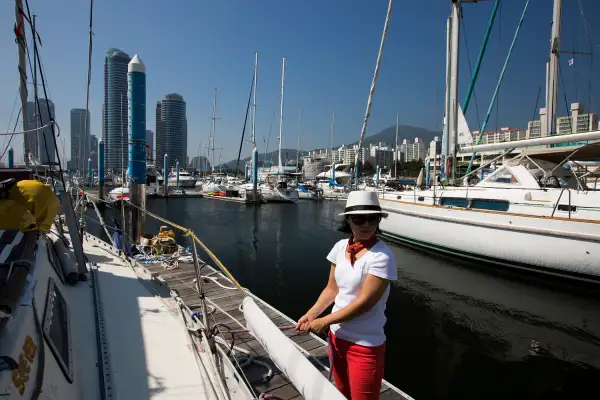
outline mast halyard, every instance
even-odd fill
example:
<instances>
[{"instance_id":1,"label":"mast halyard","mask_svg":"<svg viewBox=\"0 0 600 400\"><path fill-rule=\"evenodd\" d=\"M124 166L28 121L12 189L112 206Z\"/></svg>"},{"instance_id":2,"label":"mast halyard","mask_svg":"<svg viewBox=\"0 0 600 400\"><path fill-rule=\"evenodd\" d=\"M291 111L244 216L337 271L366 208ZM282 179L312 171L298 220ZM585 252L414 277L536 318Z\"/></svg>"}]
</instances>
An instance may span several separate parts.
<instances>
[{"instance_id":1,"label":"mast halyard","mask_svg":"<svg viewBox=\"0 0 600 400\"><path fill-rule=\"evenodd\" d=\"M282 158L281 152L282 150L282 145L283 123L284 97L284 90L285 68L285 64L286 58L283 56L282 63L281 89L280 108L280 118L279 141L279 149L278 153L279 163L279 173L283 173Z\"/></svg>"},{"instance_id":2,"label":"mast halyard","mask_svg":"<svg viewBox=\"0 0 600 400\"><path fill-rule=\"evenodd\" d=\"M215 168L215 146L214 139L216 125L215 121L216 121L217 96L217 88L215 88L213 98L213 104L211 120L211 128L209 140L209 144L208 151L212 150L212 162L211 169L214 174ZM212 142L212 148L210 147Z\"/></svg>"}]
</instances>

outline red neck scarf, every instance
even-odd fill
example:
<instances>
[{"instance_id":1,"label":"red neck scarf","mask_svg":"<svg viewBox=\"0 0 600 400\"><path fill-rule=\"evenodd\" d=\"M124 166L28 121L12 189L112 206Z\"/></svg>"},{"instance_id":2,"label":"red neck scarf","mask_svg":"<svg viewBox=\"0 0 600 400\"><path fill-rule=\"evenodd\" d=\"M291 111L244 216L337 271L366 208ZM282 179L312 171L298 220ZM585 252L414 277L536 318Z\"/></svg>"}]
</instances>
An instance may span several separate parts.
<instances>
[{"instance_id":1,"label":"red neck scarf","mask_svg":"<svg viewBox=\"0 0 600 400\"><path fill-rule=\"evenodd\" d=\"M372 247L378 240L375 234L371 238L361 241L355 241L353 236L350 237L348 241L348 252L350 256L350 261L352 266L354 266L356 259L356 254L363 250L363 249Z\"/></svg>"}]
</instances>

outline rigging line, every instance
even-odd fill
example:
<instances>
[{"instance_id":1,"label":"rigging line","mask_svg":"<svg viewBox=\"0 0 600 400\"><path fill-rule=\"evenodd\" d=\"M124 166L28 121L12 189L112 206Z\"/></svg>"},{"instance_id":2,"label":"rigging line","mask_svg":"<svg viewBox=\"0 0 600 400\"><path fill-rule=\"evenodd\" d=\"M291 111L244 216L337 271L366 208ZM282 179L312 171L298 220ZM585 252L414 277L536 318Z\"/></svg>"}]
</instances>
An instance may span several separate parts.
<instances>
[{"instance_id":1,"label":"rigging line","mask_svg":"<svg viewBox=\"0 0 600 400\"><path fill-rule=\"evenodd\" d=\"M247 295L246 291L231 273L225 266L207 246L197 237L193 231L164 218L157 215L133 203L129 202L129 205L134 207L142 211L148 215L156 219L174 227L180 230L185 234L191 236L194 241L203 249L217 266L235 285L246 297Z\"/></svg>"},{"instance_id":2,"label":"rigging line","mask_svg":"<svg viewBox=\"0 0 600 400\"><path fill-rule=\"evenodd\" d=\"M11 135L7 145L6 146L2 154L1 156L0 154L0 159L2 159L3 158L10 147L10 145L14 136L15 135ZM16 130L17 125L19 121L19 118L22 114L22 109L20 109L16 120L15 119L15 124L13 128L13 132L17 131Z\"/></svg>"},{"instance_id":3,"label":"rigging line","mask_svg":"<svg viewBox=\"0 0 600 400\"><path fill-rule=\"evenodd\" d=\"M45 78L37 48L37 40L35 36L35 31L31 25L32 35L34 38L34 51L37 57L36 57L42 82L42 86L44 93L45 98L48 99L47 88ZM58 148L56 137L56 134L53 123L51 127L52 131L52 139L54 144L54 148L57 158L57 162L60 174L60 178L64 188L66 188L66 184L64 178L64 174L61 163L60 154ZM54 119L50 111L50 106L47 100L46 105L48 114L52 122ZM28 16L31 20L31 15L29 5L29 0L25 0L27 9ZM51 179L54 185L54 179L52 174L50 174ZM44 141L47 142L44 134ZM47 146L46 147L46 151L48 151ZM38 108L39 110L39 103Z\"/></svg>"},{"instance_id":4,"label":"rigging line","mask_svg":"<svg viewBox=\"0 0 600 400\"><path fill-rule=\"evenodd\" d=\"M380 68L381 61L390 21L393 7L393 0L389 0L384 27L380 43L375 69L367 102L367 105L359 139L358 148L355 157L355 161L356 187L358 187L359 167L359 155L360 155L367 126L368 121L371 113L372 102L376 87L376 84Z\"/></svg>"},{"instance_id":5,"label":"rigging line","mask_svg":"<svg viewBox=\"0 0 600 400\"><path fill-rule=\"evenodd\" d=\"M265 154L263 158L263 167L266 160L267 155L269 148L269 144L271 136L274 118L276 109L276 105L274 105L271 119L270 124L269 131L266 143L266 147ZM270 154L269 157L269 163L272 164L272 154ZM276 102L274 103L278 103L279 97L279 92L276 96ZM269 165L269 169L270 167L272 165Z\"/></svg>"},{"instance_id":6,"label":"rigging line","mask_svg":"<svg viewBox=\"0 0 600 400\"><path fill-rule=\"evenodd\" d=\"M255 73L253 73L252 76L252 80L249 97L246 112L242 134L238 155L234 177L236 177L238 172L240 159L243 145L244 141L244 137L246 129L247 122L248 120L248 116L252 100L252 96L254 85L254 77Z\"/></svg>"},{"instance_id":7,"label":"rigging line","mask_svg":"<svg viewBox=\"0 0 600 400\"><path fill-rule=\"evenodd\" d=\"M462 11L460 15L462 22L462 32L467 54L467 58L471 76L473 76L473 70L470 55L470 50L468 44L466 29L466 25ZM475 104L477 118L478 122L478 126L481 126L481 123L479 111L477 97L475 88L473 88L473 93ZM465 111L467 110L462 110Z\"/></svg>"},{"instance_id":8,"label":"rigging line","mask_svg":"<svg viewBox=\"0 0 600 400\"><path fill-rule=\"evenodd\" d=\"M565 103L566 111L567 116L569 116L568 120L569 120L570 133L574 133L572 123L572 119L569 112L570 111L568 105L567 97L565 88L564 90L563 88L563 94ZM561 86L562 85L564 89L565 87L561 66L559 64L558 68L559 76L561 82ZM559 129L558 128L560 127L556 127L556 133L558 134Z\"/></svg>"},{"instance_id":9,"label":"rigging line","mask_svg":"<svg viewBox=\"0 0 600 400\"><path fill-rule=\"evenodd\" d=\"M493 110L493 107L496 102L499 90L501 85L515 45L523 22L527 12L530 0L526 0L524 8L520 18L505 60L489 106L478 136L476 142L478 144L481 140L490 116ZM470 171L477 152L473 152L466 171L467 175Z\"/></svg>"},{"instance_id":10,"label":"rigging line","mask_svg":"<svg viewBox=\"0 0 600 400\"><path fill-rule=\"evenodd\" d=\"M542 87L540 86L539 86L537 95L534 110L533 115L531 119L531 121L535 121L537 113L539 100L541 92Z\"/></svg>"},{"instance_id":11,"label":"rigging line","mask_svg":"<svg viewBox=\"0 0 600 400\"><path fill-rule=\"evenodd\" d=\"M52 121L47 124L43 126L25 131L15 132L0 132L0 136L7 136L18 135L35 132L46 128L50 126L56 124L57 126L56 122Z\"/></svg>"},{"instance_id":12,"label":"rigging line","mask_svg":"<svg viewBox=\"0 0 600 400\"><path fill-rule=\"evenodd\" d=\"M91 142L90 134L88 126L89 122L89 95L91 79L92 67L92 47L93 39L92 41L93 33L92 27L93 17L93 0L90 0L90 7L89 30L88 57L87 85L86 88L86 103L85 124L84 129L85 133L83 139L78 147L83 147L83 156L85 159L87 147L90 147L87 142L88 140ZM91 154L91 147L90 152Z\"/></svg>"},{"instance_id":13,"label":"rigging line","mask_svg":"<svg viewBox=\"0 0 600 400\"><path fill-rule=\"evenodd\" d=\"M502 60L501 54L502 34L502 18L503 14L502 12L503 8L503 4L499 4L499 17L498 28L499 26L498 35L498 57L500 70L500 74L502 74L502 64L501 60ZM496 131L500 130L499 129L499 100L500 96L498 95L496 98Z\"/></svg>"},{"instance_id":14,"label":"rigging line","mask_svg":"<svg viewBox=\"0 0 600 400\"><path fill-rule=\"evenodd\" d=\"M7 125L6 131L9 131L11 126L12 120L14 116L14 112L16 108L17 101L19 96L19 86L17 86L17 91L14 102L9 121ZM6 140L8 140L5 138L1 147L4 148L6 144Z\"/></svg>"},{"instance_id":15,"label":"rigging line","mask_svg":"<svg viewBox=\"0 0 600 400\"><path fill-rule=\"evenodd\" d=\"M30 25L33 39L34 63L33 67L36 68L36 60L39 59L39 54L37 48L37 44L38 40L37 31L35 28L35 18L32 18L28 8L29 19L34 23ZM41 107L39 103L39 98L37 95L37 90L34 90L34 106L38 109L33 111L38 113L35 122L36 126L43 123L42 118ZM45 152L48 162L50 168L50 156L45 132L41 131L41 135L43 139ZM40 147L39 138L40 135L36 133L37 138L38 160L41 166L42 164L42 156L39 151ZM53 122L53 117L50 112L50 108L48 102L48 98L46 95L45 98L48 114L48 118ZM55 187L54 175L50 174L50 179L53 187ZM37 89L37 87L33 89Z\"/></svg>"}]
</instances>

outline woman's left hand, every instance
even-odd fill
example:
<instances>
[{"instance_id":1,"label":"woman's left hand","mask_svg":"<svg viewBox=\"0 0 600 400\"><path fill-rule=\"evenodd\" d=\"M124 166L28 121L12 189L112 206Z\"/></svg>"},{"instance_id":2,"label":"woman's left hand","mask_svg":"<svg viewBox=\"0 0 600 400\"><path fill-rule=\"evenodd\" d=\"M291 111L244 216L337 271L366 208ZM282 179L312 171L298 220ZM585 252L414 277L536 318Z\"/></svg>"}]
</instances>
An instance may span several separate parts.
<instances>
[{"instance_id":1,"label":"woman's left hand","mask_svg":"<svg viewBox=\"0 0 600 400\"><path fill-rule=\"evenodd\" d=\"M310 323L308 329L309 332L320 333L324 333L328 331L329 327L330 324L324 319L326 318L317 318Z\"/></svg>"}]
</instances>

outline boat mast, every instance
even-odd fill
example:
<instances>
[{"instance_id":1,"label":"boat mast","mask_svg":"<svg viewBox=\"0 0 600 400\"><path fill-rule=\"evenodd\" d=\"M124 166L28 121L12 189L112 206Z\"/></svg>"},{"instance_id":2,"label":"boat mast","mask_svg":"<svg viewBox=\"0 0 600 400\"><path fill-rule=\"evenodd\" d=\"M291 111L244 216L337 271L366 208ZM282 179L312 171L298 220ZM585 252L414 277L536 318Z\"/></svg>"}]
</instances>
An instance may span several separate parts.
<instances>
[{"instance_id":1,"label":"boat mast","mask_svg":"<svg viewBox=\"0 0 600 400\"><path fill-rule=\"evenodd\" d=\"M446 171L446 177L452 180L456 179L456 162L458 130L458 107L459 53L460 22L461 6L461 1L457 1L453 0L452 5L452 10L450 20L451 31L450 38L450 61L449 65L450 69L449 73L448 114L446 120L448 124L448 141L449 145L448 154L450 161L448 165L450 171Z\"/></svg>"},{"instance_id":2,"label":"boat mast","mask_svg":"<svg viewBox=\"0 0 600 400\"><path fill-rule=\"evenodd\" d=\"M298 132L297 147L296 167L296 172L298 172L299 161L300 143L301 126L302 120L302 109L300 109L299 114Z\"/></svg>"},{"instance_id":3,"label":"boat mast","mask_svg":"<svg viewBox=\"0 0 600 400\"><path fill-rule=\"evenodd\" d=\"M257 102L256 104L257 83L258 61L258 52L255 53L254 77L253 87L252 116L251 139L253 147L253 152L256 148L255 130L256 126L256 110Z\"/></svg>"},{"instance_id":4,"label":"boat mast","mask_svg":"<svg viewBox=\"0 0 600 400\"><path fill-rule=\"evenodd\" d=\"M38 129L42 126L39 113L40 108L39 103L38 93L37 74L37 51L34 51L33 58L34 69L33 72L34 98L33 107L34 107L35 123L35 128ZM38 154L38 160L41 166L42 154L42 149L44 149L43 138L43 133L36 131L31 134L30 141L30 149L35 142ZM37 34L36 27L36 23L37 15L33 13L32 18L32 23L34 35L36 34ZM35 43L36 39L35 36L33 38L34 43L31 48L35 49L36 44ZM40 133L42 134L42 138L40 138ZM36 138L37 140L33 139Z\"/></svg>"},{"instance_id":5,"label":"boat mast","mask_svg":"<svg viewBox=\"0 0 600 400\"><path fill-rule=\"evenodd\" d=\"M121 136L121 140L120 144L121 150L121 173L122 187L124 187L125 180L124 167L124 158L123 143L124 145L123 130L122 118L123 106L122 98L123 96L121 92L120 99L120 114Z\"/></svg>"},{"instance_id":6,"label":"boat mast","mask_svg":"<svg viewBox=\"0 0 600 400\"><path fill-rule=\"evenodd\" d=\"M330 170L330 177L332 177L334 167L333 152L333 143L335 127L335 113L336 112L332 113L331 131L330 144L330 157L331 161Z\"/></svg>"},{"instance_id":7,"label":"boat mast","mask_svg":"<svg viewBox=\"0 0 600 400\"><path fill-rule=\"evenodd\" d=\"M398 145L398 136L399 120L399 116L397 113L396 124L395 138L394 155L394 177L397 177L397 165L398 161L397 157L398 151L397 147Z\"/></svg>"},{"instance_id":8,"label":"boat mast","mask_svg":"<svg viewBox=\"0 0 600 400\"><path fill-rule=\"evenodd\" d=\"M257 104L256 99L257 91L258 69L258 52L256 52L255 57L253 89L252 114L252 145L253 147L251 160L252 164L252 174L253 196L256 196L258 184L258 152L256 144L255 130L256 124L256 112Z\"/></svg>"},{"instance_id":9,"label":"boat mast","mask_svg":"<svg viewBox=\"0 0 600 400\"><path fill-rule=\"evenodd\" d=\"M214 89L213 101L213 105L211 121L211 131L209 141L209 146L208 151L210 152L211 149L210 144L212 141L212 164L211 168L213 173L214 173L215 163L215 157L214 138L216 125L215 122L216 118L217 96L217 88Z\"/></svg>"},{"instance_id":10,"label":"boat mast","mask_svg":"<svg viewBox=\"0 0 600 400\"><path fill-rule=\"evenodd\" d=\"M16 41L18 48L18 56L19 60L18 67L20 79L20 88L21 108L22 122L23 130L27 133L24 133L23 148L24 161L26 166L30 165L28 157L28 153L32 134L28 132L27 105L28 96L27 83L27 70L25 46L25 38L24 20L22 0L15 0L15 15L16 23L15 27Z\"/></svg>"},{"instance_id":11,"label":"boat mast","mask_svg":"<svg viewBox=\"0 0 600 400\"><path fill-rule=\"evenodd\" d=\"M284 96L284 90L285 68L285 62L287 58L283 57L282 62L282 72L281 87L280 110L280 118L279 141L279 149L278 153L279 161L279 173L283 172L282 161L281 150L282 152L282 144L283 122Z\"/></svg>"},{"instance_id":12,"label":"boat mast","mask_svg":"<svg viewBox=\"0 0 600 400\"><path fill-rule=\"evenodd\" d=\"M562 13L562 0L554 0L553 13L553 19L550 44L550 58L546 65L547 74L546 91L546 109L545 116L541 117L542 131L543 136L550 136L554 129L554 124L558 101L558 77L560 54L561 15Z\"/></svg>"}]
</instances>

